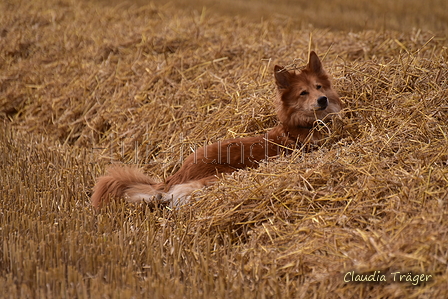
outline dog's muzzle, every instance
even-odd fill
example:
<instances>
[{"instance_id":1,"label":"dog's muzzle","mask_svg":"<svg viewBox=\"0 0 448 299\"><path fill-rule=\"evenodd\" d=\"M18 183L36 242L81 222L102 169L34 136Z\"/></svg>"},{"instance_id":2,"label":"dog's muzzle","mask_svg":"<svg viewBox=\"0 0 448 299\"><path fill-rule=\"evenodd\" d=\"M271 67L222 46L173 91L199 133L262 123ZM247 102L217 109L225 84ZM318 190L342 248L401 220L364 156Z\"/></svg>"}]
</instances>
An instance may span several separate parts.
<instances>
[{"instance_id":1,"label":"dog's muzzle","mask_svg":"<svg viewBox=\"0 0 448 299\"><path fill-rule=\"evenodd\" d=\"M328 98L326 96L322 96L317 99L317 105L315 110L324 110L328 107L329 101L328 103Z\"/></svg>"}]
</instances>

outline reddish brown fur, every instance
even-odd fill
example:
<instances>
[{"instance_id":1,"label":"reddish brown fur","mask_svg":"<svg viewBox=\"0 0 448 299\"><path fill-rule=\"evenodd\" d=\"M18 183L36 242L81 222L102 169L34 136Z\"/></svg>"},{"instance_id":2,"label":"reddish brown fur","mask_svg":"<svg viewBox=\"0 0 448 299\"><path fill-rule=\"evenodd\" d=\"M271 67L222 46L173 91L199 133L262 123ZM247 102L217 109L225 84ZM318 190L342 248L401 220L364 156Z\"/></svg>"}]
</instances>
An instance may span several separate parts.
<instances>
[{"instance_id":1,"label":"reddish brown fur","mask_svg":"<svg viewBox=\"0 0 448 299\"><path fill-rule=\"evenodd\" d=\"M193 190L209 184L217 179L216 175L222 173L230 173L236 170L248 167L257 167L259 161L279 154L283 146L294 147L308 140L315 142L321 139L320 132L312 129L318 119L322 120L339 112L343 105L337 94L333 89L328 75L324 70L318 57L315 53L311 51L308 66L300 72L285 70L281 67L275 66L274 71L278 93L276 104L280 124L265 134L254 137L238 138L215 143L199 149L194 153L188 156L179 171L167 179L165 183L157 183L146 176L138 169L117 167L109 169L109 175L98 178L92 197L92 205L98 209L112 197L125 197L129 201L151 200L155 197L162 197L176 206L185 201L178 198L187 196Z\"/></svg>"},{"instance_id":2,"label":"reddish brown fur","mask_svg":"<svg viewBox=\"0 0 448 299\"><path fill-rule=\"evenodd\" d=\"M103 204L108 202L111 198L122 197L130 188L134 193L138 192L142 193L153 192L157 190L160 192L165 184L156 182L146 175L139 169L135 167L108 167L108 175L99 177L94 188L94 192L91 199L93 207L97 208L101 207Z\"/></svg>"}]
</instances>

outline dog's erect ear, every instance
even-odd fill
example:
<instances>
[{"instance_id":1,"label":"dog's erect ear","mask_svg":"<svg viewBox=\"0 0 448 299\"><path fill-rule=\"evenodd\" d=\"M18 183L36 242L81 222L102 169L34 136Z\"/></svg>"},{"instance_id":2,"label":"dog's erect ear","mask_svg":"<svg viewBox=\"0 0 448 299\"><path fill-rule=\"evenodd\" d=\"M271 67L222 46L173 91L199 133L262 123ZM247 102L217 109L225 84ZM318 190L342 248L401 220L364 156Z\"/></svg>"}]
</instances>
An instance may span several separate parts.
<instances>
[{"instance_id":1,"label":"dog's erect ear","mask_svg":"<svg viewBox=\"0 0 448 299\"><path fill-rule=\"evenodd\" d=\"M313 51L311 51L309 56L309 60L307 68L314 73L318 75L321 74L325 73L321 62L317 54Z\"/></svg>"},{"instance_id":2,"label":"dog's erect ear","mask_svg":"<svg viewBox=\"0 0 448 299\"><path fill-rule=\"evenodd\" d=\"M281 89L286 89L290 86L291 82L291 74L283 67L276 65L275 65L274 69L274 73L276 82L278 89L283 90Z\"/></svg>"}]
</instances>

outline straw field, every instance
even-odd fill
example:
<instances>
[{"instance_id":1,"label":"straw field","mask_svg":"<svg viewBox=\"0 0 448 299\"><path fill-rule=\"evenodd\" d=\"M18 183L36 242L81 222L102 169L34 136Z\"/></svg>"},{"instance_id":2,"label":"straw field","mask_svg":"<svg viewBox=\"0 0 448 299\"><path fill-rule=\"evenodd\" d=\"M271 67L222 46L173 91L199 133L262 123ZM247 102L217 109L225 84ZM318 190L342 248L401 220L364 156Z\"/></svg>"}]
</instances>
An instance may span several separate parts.
<instances>
[{"instance_id":1,"label":"straw field","mask_svg":"<svg viewBox=\"0 0 448 299\"><path fill-rule=\"evenodd\" d=\"M411 1L406 9L407 30L395 30L378 25L362 30L338 27L338 8L334 8L333 22L315 26L296 23L287 16L275 15L268 19L251 19L238 15L178 7L174 4L134 4L60 0L0 1L0 197L0 298L448 298L448 60L446 30L439 24L448 17L446 2L433 1L433 18L424 23L420 17L432 15ZM98 214L90 208L90 197L95 180L110 163L137 164L160 181L175 172L188 154L197 147L228 138L260 134L277 124L273 102L274 95L273 70L274 64L304 66L310 47L319 54L346 106L342 118L326 128L328 140L319 148L269 160L256 169L234 172L206 189L195 192L192 204L177 210L116 201Z\"/></svg>"}]
</instances>

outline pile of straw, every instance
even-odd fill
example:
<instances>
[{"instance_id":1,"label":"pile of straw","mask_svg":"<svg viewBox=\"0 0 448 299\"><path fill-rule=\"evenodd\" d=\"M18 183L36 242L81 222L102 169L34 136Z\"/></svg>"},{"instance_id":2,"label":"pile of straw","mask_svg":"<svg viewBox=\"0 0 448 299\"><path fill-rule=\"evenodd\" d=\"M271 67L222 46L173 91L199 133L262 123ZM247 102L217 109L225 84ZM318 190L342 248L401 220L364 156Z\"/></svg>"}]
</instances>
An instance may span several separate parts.
<instances>
[{"instance_id":1,"label":"pile of straw","mask_svg":"<svg viewBox=\"0 0 448 299\"><path fill-rule=\"evenodd\" d=\"M252 23L240 18L177 10L172 6L105 6L85 1L36 1L19 3L8 1L0 3L0 115L1 187L0 216L0 286L3 298L245 298L441 298L447 296L448 201L448 81L446 38L419 29L404 33L389 31L336 32L320 29L296 28L282 18ZM176 211L115 201L99 215L92 211L89 200L94 181L110 163L135 163L160 180L174 173L187 155L199 146L228 138L260 134L277 124L273 105L274 89L272 70L275 64L304 66L310 46L319 53L345 105L344 117L328 128L328 142L318 149L267 161L259 167L229 174L214 185L194 193L192 204ZM386 281L368 282L346 281L358 275L385 275ZM414 285L412 279L422 274L429 278Z\"/></svg>"}]
</instances>

